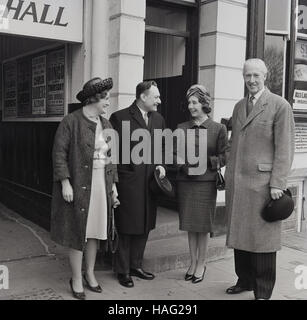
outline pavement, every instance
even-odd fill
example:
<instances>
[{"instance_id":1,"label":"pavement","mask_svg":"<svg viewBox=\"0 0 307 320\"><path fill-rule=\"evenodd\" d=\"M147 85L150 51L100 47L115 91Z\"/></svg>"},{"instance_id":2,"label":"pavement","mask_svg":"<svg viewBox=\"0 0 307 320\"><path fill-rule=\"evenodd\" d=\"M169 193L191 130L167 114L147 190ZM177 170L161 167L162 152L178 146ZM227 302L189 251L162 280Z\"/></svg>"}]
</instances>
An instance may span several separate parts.
<instances>
[{"instance_id":1,"label":"pavement","mask_svg":"<svg viewBox=\"0 0 307 320\"><path fill-rule=\"evenodd\" d=\"M50 240L49 232L23 218L0 203L0 300L73 300L69 287L70 271L66 254L66 249L56 244ZM209 261L204 281L198 284L187 282L183 279L186 269L176 269L164 272L156 273L156 278L151 281L142 280L134 278L135 288L125 288L119 285L110 267L106 264L98 264L95 276L104 289L100 295L86 290L87 300L254 300L253 292L247 292L237 295L225 295L225 289L236 283L236 276L234 270L233 255L228 255L224 258L210 262ZM300 233L283 233L283 248L277 255L277 278L272 300L307 300L307 231ZM8 289L3 288L3 278L5 274L3 266L7 267L9 274ZM298 269L296 274L295 269L299 265Z\"/></svg>"}]
</instances>

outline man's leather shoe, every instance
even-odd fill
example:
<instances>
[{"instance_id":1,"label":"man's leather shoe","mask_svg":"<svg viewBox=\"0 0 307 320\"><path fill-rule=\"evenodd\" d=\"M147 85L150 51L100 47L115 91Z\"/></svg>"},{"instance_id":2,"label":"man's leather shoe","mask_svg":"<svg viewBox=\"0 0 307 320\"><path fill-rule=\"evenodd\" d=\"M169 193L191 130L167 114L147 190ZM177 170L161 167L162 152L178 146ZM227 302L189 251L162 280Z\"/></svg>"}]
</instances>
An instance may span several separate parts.
<instances>
[{"instance_id":1,"label":"man's leather shoe","mask_svg":"<svg viewBox=\"0 0 307 320\"><path fill-rule=\"evenodd\" d=\"M239 285L235 285L230 287L226 290L227 295L228 294L238 294L245 291L253 291L253 289L249 287L240 287Z\"/></svg>"},{"instance_id":2,"label":"man's leather shoe","mask_svg":"<svg viewBox=\"0 0 307 320\"><path fill-rule=\"evenodd\" d=\"M130 271L130 275L133 276L139 277L139 278L147 280L151 280L155 278L155 276L151 273L145 271L141 268L137 268L139 269L131 269Z\"/></svg>"},{"instance_id":3,"label":"man's leather shoe","mask_svg":"<svg viewBox=\"0 0 307 320\"><path fill-rule=\"evenodd\" d=\"M120 274L120 272L117 276L119 282L122 286L130 288L135 286L134 285L134 284L132 279L129 274Z\"/></svg>"}]
</instances>

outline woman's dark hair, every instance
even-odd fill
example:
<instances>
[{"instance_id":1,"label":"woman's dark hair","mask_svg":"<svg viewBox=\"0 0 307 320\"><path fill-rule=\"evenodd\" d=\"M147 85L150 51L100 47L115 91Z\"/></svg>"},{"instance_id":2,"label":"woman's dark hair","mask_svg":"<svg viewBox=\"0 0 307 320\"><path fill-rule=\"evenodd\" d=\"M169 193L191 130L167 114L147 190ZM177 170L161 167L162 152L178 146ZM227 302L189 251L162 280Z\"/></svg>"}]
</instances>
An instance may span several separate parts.
<instances>
[{"instance_id":1,"label":"woman's dark hair","mask_svg":"<svg viewBox=\"0 0 307 320\"><path fill-rule=\"evenodd\" d=\"M145 92L151 88L151 86L153 86L157 87L157 83L156 82L151 80L152 81L145 81L138 84L136 88L136 99L139 99L141 94Z\"/></svg>"},{"instance_id":2,"label":"woman's dark hair","mask_svg":"<svg viewBox=\"0 0 307 320\"><path fill-rule=\"evenodd\" d=\"M83 103L83 107L84 106L94 103L101 101L100 100L100 99L104 99L107 96L108 90L106 90L100 93L97 93L93 96L88 97Z\"/></svg>"}]
</instances>

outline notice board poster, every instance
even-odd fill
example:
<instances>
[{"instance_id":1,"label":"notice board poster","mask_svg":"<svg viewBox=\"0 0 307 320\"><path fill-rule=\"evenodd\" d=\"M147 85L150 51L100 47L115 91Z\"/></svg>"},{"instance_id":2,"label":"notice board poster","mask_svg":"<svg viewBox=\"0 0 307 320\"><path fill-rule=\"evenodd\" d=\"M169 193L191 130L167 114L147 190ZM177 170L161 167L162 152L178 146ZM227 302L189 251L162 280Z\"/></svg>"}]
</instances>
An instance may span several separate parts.
<instances>
[{"instance_id":1,"label":"notice board poster","mask_svg":"<svg viewBox=\"0 0 307 320\"><path fill-rule=\"evenodd\" d=\"M65 53L64 49L48 53L47 64L47 114L60 115L64 113L64 84L65 77L64 79L65 73Z\"/></svg>"},{"instance_id":2,"label":"notice board poster","mask_svg":"<svg viewBox=\"0 0 307 320\"><path fill-rule=\"evenodd\" d=\"M32 59L32 115L39 114L46 114L46 55L42 55Z\"/></svg>"},{"instance_id":3,"label":"notice board poster","mask_svg":"<svg viewBox=\"0 0 307 320\"><path fill-rule=\"evenodd\" d=\"M3 68L3 84L4 88L3 93L3 116L7 118L13 118L17 116L17 66L16 61L12 61L12 62L6 64Z\"/></svg>"},{"instance_id":4,"label":"notice board poster","mask_svg":"<svg viewBox=\"0 0 307 320\"><path fill-rule=\"evenodd\" d=\"M297 123L295 127L295 152L307 152L307 125L305 124L306 125L298 123Z\"/></svg>"},{"instance_id":5,"label":"notice board poster","mask_svg":"<svg viewBox=\"0 0 307 320\"><path fill-rule=\"evenodd\" d=\"M3 84L2 107L3 105L3 120L12 121L30 121L34 120L43 121L60 121L65 115L66 110L65 105L65 62L65 47L61 46L56 48L42 51L39 53L31 54L4 62L2 70Z\"/></svg>"},{"instance_id":6,"label":"notice board poster","mask_svg":"<svg viewBox=\"0 0 307 320\"><path fill-rule=\"evenodd\" d=\"M21 117L26 116L30 116L31 114L31 64L29 60L30 59L26 60L18 61L17 66L17 102L18 106L17 115Z\"/></svg>"}]
</instances>

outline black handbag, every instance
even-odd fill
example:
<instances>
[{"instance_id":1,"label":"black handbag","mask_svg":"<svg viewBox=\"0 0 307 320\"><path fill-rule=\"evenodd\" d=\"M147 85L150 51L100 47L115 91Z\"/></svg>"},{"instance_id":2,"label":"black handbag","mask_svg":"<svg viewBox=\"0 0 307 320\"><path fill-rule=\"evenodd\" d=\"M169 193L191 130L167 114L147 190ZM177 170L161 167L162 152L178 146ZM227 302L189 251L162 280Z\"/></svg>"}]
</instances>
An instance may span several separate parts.
<instances>
[{"instance_id":1,"label":"black handbag","mask_svg":"<svg viewBox=\"0 0 307 320\"><path fill-rule=\"evenodd\" d=\"M221 172L220 163L218 158L217 163L217 168L216 185L216 189L220 191L226 190L225 189L225 180Z\"/></svg>"},{"instance_id":2,"label":"black handbag","mask_svg":"<svg viewBox=\"0 0 307 320\"><path fill-rule=\"evenodd\" d=\"M112 206L111 213L109 218L108 233L108 247L112 254L113 252L113 254L117 251L118 245L118 234L115 223L114 213L114 209Z\"/></svg>"}]
</instances>

